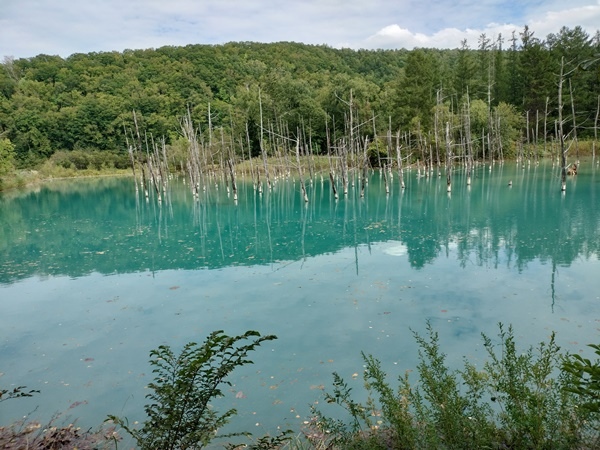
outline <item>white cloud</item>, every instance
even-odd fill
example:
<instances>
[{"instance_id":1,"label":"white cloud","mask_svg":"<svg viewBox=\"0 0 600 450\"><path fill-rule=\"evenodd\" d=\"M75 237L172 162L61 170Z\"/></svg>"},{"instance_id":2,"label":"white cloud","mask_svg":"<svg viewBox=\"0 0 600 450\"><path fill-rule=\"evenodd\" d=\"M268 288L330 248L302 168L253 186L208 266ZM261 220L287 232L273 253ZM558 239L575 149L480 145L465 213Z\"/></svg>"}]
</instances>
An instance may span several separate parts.
<instances>
[{"instance_id":1,"label":"white cloud","mask_svg":"<svg viewBox=\"0 0 600 450\"><path fill-rule=\"evenodd\" d=\"M294 0L279 3L272 0L168 0L77 0L0 0L0 56L28 57L43 53L65 56L78 52L103 51L158 47L166 45L216 44L234 41L254 41L263 42L290 41L355 48L406 48L423 47L456 48L465 38L474 49L481 33L494 38L499 32L508 39L513 30L521 31L526 23L539 39L559 31L562 26L573 27L579 24L592 36L600 24L600 3L596 0L570 0L568 8L558 0L399 0L392 2L385 0Z\"/></svg>"},{"instance_id":2,"label":"white cloud","mask_svg":"<svg viewBox=\"0 0 600 450\"><path fill-rule=\"evenodd\" d=\"M391 25L381 30L374 35L366 39L366 48L406 48L410 49L419 47L424 48L459 48L462 41L466 39L469 48L476 48L478 40L482 34L486 34L487 37L493 39L500 33L506 38L513 31L522 28L515 25L493 25L481 30L472 29L460 30L456 28L447 28L430 35L419 33L414 33L409 30L401 28L397 25Z\"/></svg>"},{"instance_id":3,"label":"white cloud","mask_svg":"<svg viewBox=\"0 0 600 450\"><path fill-rule=\"evenodd\" d=\"M396 24L385 27L367 39L367 47L373 48L407 47L406 48L427 46L432 41L431 37L421 33L414 33L407 29L403 28Z\"/></svg>"},{"instance_id":4,"label":"white cloud","mask_svg":"<svg viewBox=\"0 0 600 450\"><path fill-rule=\"evenodd\" d=\"M420 47L443 48L458 48L465 38L470 48L476 48L479 37L483 34L490 38L494 38L501 34L508 41L513 31L519 32L523 30L524 26L528 25L530 30L534 32L536 37L543 40L551 33L558 33L563 26L570 28L580 26L592 37L600 26L600 1L595 5L587 5L561 10L553 10L537 15L533 18L523 17L523 23L517 24L508 23L502 24L492 22L481 28L468 28L461 30L454 28L445 28L431 34L427 34L414 32L397 24L387 25L363 41L365 48L410 48Z\"/></svg>"},{"instance_id":5,"label":"white cloud","mask_svg":"<svg viewBox=\"0 0 600 450\"><path fill-rule=\"evenodd\" d=\"M558 32L563 25L572 28L578 25L588 32L592 37L600 27L600 1L595 5L590 5L561 10L552 10L545 13L541 19L532 19L529 21L530 29L536 32L536 36L541 39L545 38L548 34Z\"/></svg>"}]
</instances>

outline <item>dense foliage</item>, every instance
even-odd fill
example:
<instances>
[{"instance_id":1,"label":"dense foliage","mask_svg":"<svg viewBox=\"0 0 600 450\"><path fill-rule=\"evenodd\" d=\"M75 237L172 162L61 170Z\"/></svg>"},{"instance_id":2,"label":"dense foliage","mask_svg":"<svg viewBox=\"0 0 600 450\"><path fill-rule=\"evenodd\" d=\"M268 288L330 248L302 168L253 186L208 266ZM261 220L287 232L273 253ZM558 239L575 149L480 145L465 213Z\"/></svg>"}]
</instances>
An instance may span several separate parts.
<instances>
[{"instance_id":1,"label":"dense foliage","mask_svg":"<svg viewBox=\"0 0 600 450\"><path fill-rule=\"evenodd\" d=\"M229 422L230 418L237 413L233 408L221 413L210 403L222 396L222 386L230 384L228 377L235 368L252 363L247 355L263 342L277 339L274 335L261 336L257 331L248 331L238 336L229 336L220 331L215 331L209 335L201 345L190 341L177 356L169 346L163 345L152 351L150 363L153 367L154 379L147 387L153 391L146 396L151 402L144 407L148 417L139 430L129 426L127 420L109 416L112 420L120 425L134 437L140 449L162 449L166 450L203 448L215 438L219 429Z\"/></svg>"},{"instance_id":2,"label":"dense foliage","mask_svg":"<svg viewBox=\"0 0 600 450\"><path fill-rule=\"evenodd\" d=\"M376 115L378 132L384 133L388 128L427 135L435 129L433 108L443 109L449 114L458 114L466 97L471 100L474 121L471 125L474 137L488 126L485 112L498 109L521 117L512 126L528 139L534 140L533 134L554 135L554 121L557 116L557 82L562 61L567 80L563 97L565 105L575 105L576 119L565 119L567 130L573 126L580 128L580 135L593 135L597 123L598 95L600 91L600 67L594 60L600 51L600 34L591 37L579 27L566 29L541 39L526 27L509 38L480 36L475 49L465 41L459 50L430 49L358 51L292 43L265 44L244 42L221 45L194 45L72 55L66 58L42 54L25 60L5 57L0 72L0 137L4 139L0 151L0 171L14 163L19 167L30 167L59 151L96 150L126 153L126 129L133 127L132 110L137 111L141 127L153 136L165 138L169 145L177 141L181 118L189 111L194 122L205 132L209 128L220 129L234 144L238 153L259 154L260 113L262 109L266 128L284 117L288 130L308 129L316 146L325 152L326 128L343 134L349 98L363 123ZM542 117L548 117L548 127L542 126Z\"/></svg>"},{"instance_id":3,"label":"dense foliage","mask_svg":"<svg viewBox=\"0 0 600 450\"><path fill-rule=\"evenodd\" d=\"M576 381L573 385L569 386L570 391L580 396L581 400L581 408L585 409L594 413L600 413L600 360L593 361L578 354L574 354L563 363L563 370L573 375ZM591 347L596 355L600 357L600 345L590 344L589 347Z\"/></svg>"},{"instance_id":4,"label":"dense foliage","mask_svg":"<svg viewBox=\"0 0 600 450\"><path fill-rule=\"evenodd\" d=\"M333 392L326 394L327 402L340 406L347 411L347 418L334 419L315 409L314 432L308 437L317 442L327 441L329 448L358 449L456 449L475 448L554 449L599 448L597 405L598 361L592 376L588 377L573 368L583 359L578 355L562 356L553 336L547 341L523 351L518 348L512 328L505 329L500 323L498 339L482 336L488 360L481 364L465 360L463 370L451 370L441 349L438 334L428 325L428 336L415 335L419 348L418 383L411 383L409 373L399 377L399 385L396 389L388 382L379 360L370 355L363 354L365 369L363 376L369 397L365 403L358 402L347 383L335 372ZM591 386L591 390L575 388L583 385ZM594 407L581 408L581 401ZM587 360L586 367L593 365Z\"/></svg>"}]
</instances>

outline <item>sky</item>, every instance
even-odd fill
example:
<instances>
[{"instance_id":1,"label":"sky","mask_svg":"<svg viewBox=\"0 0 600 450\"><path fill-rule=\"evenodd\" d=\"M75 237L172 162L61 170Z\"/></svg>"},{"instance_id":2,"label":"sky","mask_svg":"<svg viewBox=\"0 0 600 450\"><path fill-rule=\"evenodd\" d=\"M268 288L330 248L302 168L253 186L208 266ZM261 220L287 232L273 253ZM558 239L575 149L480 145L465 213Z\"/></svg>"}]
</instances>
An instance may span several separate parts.
<instances>
[{"instance_id":1,"label":"sky","mask_svg":"<svg viewBox=\"0 0 600 450\"><path fill-rule=\"evenodd\" d=\"M544 40L549 33L558 33L563 26L570 28L580 26L592 37L600 27L600 0L283 0L0 0L0 57L26 58L41 54L58 55L64 58L75 53L117 51L197 44L221 44L234 41L270 42L289 41L356 49L382 49L426 47L435 48L458 48L465 38L470 48L477 48L479 36L495 37L502 33L506 47L513 31L520 32L526 24L536 37Z\"/></svg>"}]
</instances>

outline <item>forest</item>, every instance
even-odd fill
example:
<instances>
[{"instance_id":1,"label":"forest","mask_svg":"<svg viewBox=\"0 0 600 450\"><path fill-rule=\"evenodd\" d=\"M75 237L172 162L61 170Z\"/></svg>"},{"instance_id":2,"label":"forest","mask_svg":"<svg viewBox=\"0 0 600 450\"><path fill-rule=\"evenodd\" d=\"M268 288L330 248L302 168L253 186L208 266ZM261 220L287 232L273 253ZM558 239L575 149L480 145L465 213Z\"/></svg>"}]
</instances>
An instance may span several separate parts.
<instances>
[{"instance_id":1,"label":"forest","mask_svg":"<svg viewBox=\"0 0 600 450\"><path fill-rule=\"evenodd\" d=\"M341 142L352 148L368 147L372 164L382 164L381 158L396 159L390 152L393 141L402 144L407 158L433 163L434 152L448 158L443 142L451 141L475 158L503 158L533 148L542 155L550 153L560 125L570 139L587 139L596 143L600 97L600 31L591 37L581 27L565 28L542 39L526 26L510 36L480 36L476 43L463 41L460 48L449 50L419 48L412 50L350 50L288 42L267 44L248 42L108 52L74 54L65 58L45 54L19 60L5 55L0 72L0 176L14 169L33 169L49 159L59 165L81 169L89 166L125 168L131 164L128 154L137 128L141 141L158 141L169 151L173 164L182 166L189 140L185 130L195 130L194 138L211 148L211 159L222 150L235 161L262 154L273 156L284 143L303 141L301 152L326 155ZM372 146L380 141L384 146L374 151Z\"/></svg>"}]
</instances>

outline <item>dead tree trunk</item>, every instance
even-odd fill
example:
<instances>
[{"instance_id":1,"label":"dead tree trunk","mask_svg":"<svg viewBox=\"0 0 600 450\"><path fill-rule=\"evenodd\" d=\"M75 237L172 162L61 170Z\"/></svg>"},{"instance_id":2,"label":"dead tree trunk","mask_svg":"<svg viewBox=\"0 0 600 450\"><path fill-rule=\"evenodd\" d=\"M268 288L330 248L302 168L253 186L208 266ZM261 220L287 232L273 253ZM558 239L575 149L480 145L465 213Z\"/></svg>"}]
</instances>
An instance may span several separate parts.
<instances>
[{"instance_id":1,"label":"dead tree trunk","mask_svg":"<svg viewBox=\"0 0 600 450\"><path fill-rule=\"evenodd\" d=\"M384 179L385 191L387 196L389 193L389 187L387 175L385 168L385 167L382 166L379 148L378 145L379 145L376 132L376 128L375 117L374 112L372 117L373 129L373 133L377 155L378 162L379 168L380 169Z\"/></svg>"},{"instance_id":2,"label":"dead tree trunk","mask_svg":"<svg viewBox=\"0 0 600 450\"><path fill-rule=\"evenodd\" d=\"M198 141L191 117L191 113L188 109L187 115L183 117L180 123L182 134L187 140L189 145L187 167L190 180L190 185L193 194L196 200L199 198L199 191L201 182L202 172L202 165Z\"/></svg>"},{"instance_id":3,"label":"dead tree trunk","mask_svg":"<svg viewBox=\"0 0 600 450\"><path fill-rule=\"evenodd\" d=\"M481 141L482 149L482 161L485 167L486 152L486 148L485 129L482 129Z\"/></svg>"},{"instance_id":4,"label":"dead tree trunk","mask_svg":"<svg viewBox=\"0 0 600 450\"><path fill-rule=\"evenodd\" d=\"M573 136L575 148L577 165L579 165L579 154L578 149L577 128L576 123L575 108L573 94L571 79L570 77L569 80L569 90L571 102L572 117L573 125Z\"/></svg>"},{"instance_id":5,"label":"dead tree trunk","mask_svg":"<svg viewBox=\"0 0 600 450\"><path fill-rule=\"evenodd\" d=\"M597 111L595 116L594 127L594 140L592 148L592 152L593 160L594 161L596 156L597 136L598 125L600 113L600 95L598 96Z\"/></svg>"},{"instance_id":6,"label":"dead tree trunk","mask_svg":"<svg viewBox=\"0 0 600 450\"><path fill-rule=\"evenodd\" d=\"M539 110L536 109L536 124L534 137L535 155L535 161L536 165L539 164L539 150L538 145L539 125Z\"/></svg>"},{"instance_id":7,"label":"dead tree trunk","mask_svg":"<svg viewBox=\"0 0 600 450\"><path fill-rule=\"evenodd\" d=\"M561 163L561 191L564 192L566 191L566 179L567 175L566 168L566 155L567 149L565 146L563 129L563 125L562 110L563 112L562 94L564 71L564 56L561 60L560 73L558 88L558 136L560 149Z\"/></svg>"},{"instance_id":8,"label":"dead tree trunk","mask_svg":"<svg viewBox=\"0 0 600 450\"><path fill-rule=\"evenodd\" d=\"M473 157L472 144L471 133L470 110L470 104L469 93L467 89L467 100L465 116L465 129L466 151L466 162L467 178L466 182L469 187L471 184L471 178L473 162Z\"/></svg>"},{"instance_id":9,"label":"dead tree trunk","mask_svg":"<svg viewBox=\"0 0 600 450\"><path fill-rule=\"evenodd\" d=\"M134 154L134 147L129 142L128 134L127 131L124 126L124 131L125 135L126 143L128 150L128 154L130 159L134 181L136 192L137 193L139 192L137 176L136 177L136 172L135 168L136 162Z\"/></svg>"},{"instance_id":10,"label":"dead tree trunk","mask_svg":"<svg viewBox=\"0 0 600 450\"><path fill-rule=\"evenodd\" d=\"M362 175L361 180L361 187L360 198L364 197L367 182L368 162L367 152L368 142L368 137L366 137L364 142L363 153Z\"/></svg>"},{"instance_id":11,"label":"dead tree trunk","mask_svg":"<svg viewBox=\"0 0 600 450\"><path fill-rule=\"evenodd\" d=\"M260 181L257 168L256 179L255 178L254 167L252 155L252 148L250 139L248 121L245 125L246 131L246 138L248 149L249 162L250 168L250 175L253 182L253 186L255 191L257 190L259 185Z\"/></svg>"},{"instance_id":12,"label":"dead tree trunk","mask_svg":"<svg viewBox=\"0 0 600 450\"><path fill-rule=\"evenodd\" d=\"M335 199L338 199L338 195L335 180L333 164L331 154L331 138L329 129L328 124L328 120L326 120L326 131L327 147L327 151L329 167L329 176L331 184L331 188Z\"/></svg>"},{"instance_id":13,"label":"dead tree trunk","mask_svg":"<svg viewBox=\"0 0 600 450\"><path fill-rule=\"evenodd\" d=\"M548 113L549 97L547 97L546 100L544 116L544 142L543 147L544 157L546 156L547 148L547 125Z\"/></svg>"},{"instance_id":14,"label":"dead tree trunk","mask_svg":"<svg viewBox=\"0 0 600 450\"><path fill-rule=\"evenodd\" d=\"M440 107L442 104L442 95L441 90L438 89L436 93L436 108L434 118L434 133L436 152L436 160L437 164L438 176L439 178L441 175L441 171L440 169L441 165L440 161L439 140L439 119Z\"/></svg>"},{"instance_id":15,"label":"dead tree trunk","mask_svg":"<svg viewBox=\"0 0 600 450\"><path fill-rule=\"evenodd\" d=\"M308 141L307 154L306 154L309 171L310 181L311 187L313 183L315 175L314 164L313 154L312 149L312 131L309 122L309 136Z\"/></svg>"},{"instance_id":16,"label":"dead tree trunk","mask_svg":"<svg viewBox=\"0 0 600 450\"><path fill-rule=\"evenodd\" d=\"M499 157L502 165L504 163L503 154L503 146L501 128L501 121L500 116L497 112L496 117L497 115L497 127L496 129L498 141L498 147Z\"/></svg>"},{"instance_id":17,"label":"dead tree trunk","mask_svg":"<svg viewBox=\"0 0 600 450\"><path fill-rule=\"evenodd\" d=\"M133 114L134 124L136 132L136 135L138 143L137 147L137 151L142 152L142 146L141 135L138 124L136 114L134 109ZM145 168L144 164L141 164L142 177L141 178L142 186L146 199L149 199L149 192L148 188L147 183Z\"/></svg>"},{"instance_id":18,"label":"dead tree trunk","mask_svg":"<svg viewBox=\"0 0 600 450\"><path fill-rule=\"evenodd\" d=\"M403 190L405 189L405 185L403 176L402 157L401 153L400 136L400 131L397 132L396 143L396 152L397 160L398 172L401 189Z\"/></svg>"},{"instance_id":19,"label":"dead tree trunk","mask_svg":"<svg viewBox=\"0 0 600 450\"><path fill-rule=\"evenodd\" d=\"M263 117L262 104L261 94L259 88L259 101L260 123L260 129L261 127L260 136L260 147L263 160L263 164L268 188L271 189L272 187L270 178L269 173L267 159L267 153L265 148L264 139ZM259 184L259 191L261 191L260 182Z\"/></svg>"},{"instance_id":20,"label":"dead tree trunk","mask_svg":"<svg viewBox=\"0 0 600 450\"><path fill-rule=\"evenodd\" d=\"M452 178L451 174L452 170L452 154L450 138L450 127L449 122L446 122L446 170L447 188L447 192L450 193L452 189Z\"/></svg>"},{"instance_id":21,"label":"dead tree trunk","mask_svg":"<svg viewBox=\"0 0 600 450\"><path fill-rule=\"evenodd\" d=\"M306 190L300 157L300 129L297 130L298 136L296 142L296 160L297 160L299 176L300 180L301 190L304 202L308 202L309 201Z\"/></svg>"},{"instance_id":22,"label":"dead tree trunk","mask_svg":"<svg viewBox=\"0 0 600 450\"><path fill-rule=\"evenodd\" d=\"M348 161L348 149L345 141L342 141L340 150L341 152L342 174L343 193L345 196L348 195L349 178Z\"/></svg>"},{"instance_id":23,"label":"dead tree trunk","mask_svg":"<svg viewBox=\"0 0 600 450\"><path fill-rule=\"evenodd\" d=\"M526 114L526 145L528 150L527 153L527 157L529 161L530 159L530 133L529 122L530 124L529 115L529 111L527 111ZM523 158L522 163L524 167L524 161L525 155L523 149Z\"/></svg>"},{"instance_id":24,"label":"dead tree trunk","mask_svg":"<svg viewBox=\"0 0 600 450\"><path fill-rule=\"evenodd\" d=\"M227 164L228 164L231 181L233 196L234 201L238 201L237 186L235 175L235 171L232 159L231 158L227 160Z\"/></svg>"}]
</instances>

